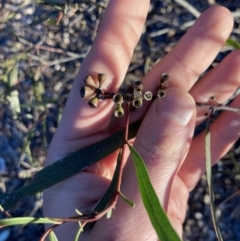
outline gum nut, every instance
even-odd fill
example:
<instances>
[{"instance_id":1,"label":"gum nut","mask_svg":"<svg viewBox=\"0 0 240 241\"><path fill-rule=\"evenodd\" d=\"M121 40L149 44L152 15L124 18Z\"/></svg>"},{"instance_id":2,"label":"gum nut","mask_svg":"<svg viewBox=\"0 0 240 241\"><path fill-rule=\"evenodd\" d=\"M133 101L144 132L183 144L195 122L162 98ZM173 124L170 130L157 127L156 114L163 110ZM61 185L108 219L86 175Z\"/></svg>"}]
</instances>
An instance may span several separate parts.
<instances>
[{"instance_id":1,"label":"gum nut","mask_svg":"<svg viewBox=\"0 0 240 241\"><path fill-rule=\"evenodd\" d=\"M161 88L167 88L168 86L168 81L167 80L163 80L160 84Z\"/></svg>"},{"instance_id":2,"label":"gum nut","mask_svg":"<svg viewBox=\"0 0 240 241\"><path fill-rule=\"evenodd\" d=\"M160 89L159 90L157 94L158 98L164 98L166 96L166 92L164 90Z\"/></svg>"},{"instance_id":3,"label":"gum nut","mask_svg":"<svg viewBox=\"0 0 240 241\"><path fill-rule=\"evenodd\" d=\"M117 105L116 106L116 107L114 111L115 118L116 117L118 117L119 118L123 116L124 115L124 111L121 105L119 104Z\"/></svg>"},{"instance_id":4,"label":"gum nut","mask_svg":"<svg viewBox=\"0 0 240 241\"><path fill-rule=\"evenodd\" d=\"M118 104L119 103L123 102L123 98L122 94L118 93L114 95L113 98L114 103Z\"/></svg>"},{"instance_id":5,"label":"gum nut","mask_svg":"<svg viewBox=\"0 0 240 241\"><path fill-rule=\"evenodd\" d=\"M136 108L140 108L142 105L142 99L135 99L133 102L133 106Z\"/></svg>"},{"instance_id":6,"label":"gum nut","mask_svg":"<svg viewBox=\"0 0 240 241\"><path fill-rule=\"evenodd\" d=\"M133 84L129 85L126 87L126 92L129 94L134 93L135 88Z\"/></svg>"},{"instance_id":7,"label":"gum nut","mask_svg":"<svg viewBox=\"0 0 240 241\"><path fill-rule=\"evenodd\" d=\"M100 86L104 83L107 78L107 75L102 73L99 73L98 76L98 80L100 84Z\"/></svg>"},{"instance_id":8,"label":"gum nut","mask_svg":"<svg viewBox=\"0 0 240 241\"><path fill-rule=\"evenodd\" d=\"M147 91L145 92L143 98L144 96L144 99L148 101L152 99L153 96L151 91Z\"/></svg>"},{"instance_id":9,"label":"gum nut","mask_svg":"<svg viewBox=\"0 0 240 241\"><path fill-rule=\"evenodd\" d=\"M82 98L86 98L93 94L94 92L94 90L87 86L83 86L85 87L82 87L80 91L81 97Z\"/></svg>"},{"instance_id":10,"label":"gum nut","mask_svg":"<svg viewBox=\"0 0 240 241\"><path fill-rule=\"evenodd\" d=\"M142 81L135 81L134 84L135 88L140 91L144 88L143 87Z\"/></svg>"},{"instance_id":11,"label":"gum nut","mask_svg":"<svg viewBox=\"0 0 240 241\"><path fill-rule=\"evenodd\" d=\"M90 107L95 108L97 107L99 101L98 97L93 97L95 98L90 99L88 103L90 106Z\"/></svg>"},{"instance_id":12,"label":"gum nut","mask_svg":"<svg viewBox=\"0 0 240 241\"><path fill-rule=\"evenodd\" d=\"M161 80L165 80L169 79L169 75L165 73L163 73L161 77Z\"/></svg>"},{"instance_id":13,"label":"gum nut","mask_svg":"<svg viewBox=\"0 0 240 241\"><path fill-rule=\"evenodd\" d=\"M95 88L95 83L93 78L91 78L93 77L89 75L89 77L88 75L84 81L84 83L90 86L94 86Z\"/></svg>"}]
</instances>

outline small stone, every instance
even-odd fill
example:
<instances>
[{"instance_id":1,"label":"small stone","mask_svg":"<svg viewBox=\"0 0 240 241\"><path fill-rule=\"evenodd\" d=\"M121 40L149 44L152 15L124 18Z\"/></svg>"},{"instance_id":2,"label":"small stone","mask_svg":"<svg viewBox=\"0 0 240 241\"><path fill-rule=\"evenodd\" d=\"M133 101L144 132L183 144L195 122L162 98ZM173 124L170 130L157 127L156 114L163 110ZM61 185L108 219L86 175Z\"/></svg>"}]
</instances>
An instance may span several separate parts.
<instances>
[{"instance_id":1,"label":"small stone","mask_svg":"<svg viewBox=\"0 0 240 241\"><path fill-rule=\"evenodd\" d=\"M202 213L198 212L196 212L194 216L195 218L199 220L200 218L201 220L203 216Z\"/></svg>"}]
</instances>

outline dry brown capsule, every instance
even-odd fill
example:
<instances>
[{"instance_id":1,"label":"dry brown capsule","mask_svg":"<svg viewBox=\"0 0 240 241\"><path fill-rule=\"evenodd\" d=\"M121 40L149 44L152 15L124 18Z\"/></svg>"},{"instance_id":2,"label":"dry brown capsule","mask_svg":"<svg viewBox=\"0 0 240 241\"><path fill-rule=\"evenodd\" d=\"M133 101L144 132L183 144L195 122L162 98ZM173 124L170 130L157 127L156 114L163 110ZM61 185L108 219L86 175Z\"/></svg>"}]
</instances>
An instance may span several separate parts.
<instances>
[{"instance_id":1,"label":"dry brown capsule","mask_svg":"<svg viewBox=\"0 0 240 241\"><path fill-rule=\"evenodd\" d=\"M146 91L143 96L144 99L148 101L150 101L151 100L153 96L151 91Z\"/></svg>"},{"instance_id":2,"label":"dry brown capsule","mask_svg":"<svg viewBox=\"0 0 240 241\"><path fill-rule=\"evenodd\" d=\"M98 74L99 88L100 88L105 81L107 77L107 75L102 73L100 73Z\"/></svg>"},{"instance_id":3,"label":"dry brown capsule","mask_svg":"<svg viewBox=\"0 0 240 241\"><path fill-rule=\"evenodd\" d=\"M122 94L118 93L114 95L113 98L114 103L119 104L123 102L123 98Z\"/></svg>"},{"instance_id":4,"label":"dry brown capsule","mask_svg":"<svg viewBox=\"0 0 240 241\"><path fill-rule=\"evenodd\" d=\"M122 104L116 104L116 106L114 112L115 117L118 117L119 118L123 116L124 114L124 110L121 105Z\"/></svg>"},{"instance_id":5,"label":"dry brown capsule","mask_svg":"<svg viewBox=\"0 0 240 241\"><path fill-rule=\"evenodd\" d=\"M164 74L162 74L160 81L160 88L167 88L168 87L168 83L169 75L168 76L165 72Z\"/></svg>"},{"instance_id":6,"label":"dry brown capsule","mask_svg":"<svg viewBox=\"0 0 240 241\"><path fill-rule=\"evenodd\" d=\"M81 97L82 98L87 98L91 96L95 91L94 89L88 86L83 86L85 87L82 87L80 91Z\"/></svg>"},{"instance_id":7,"label":"dry brown capsule","mask_svg":"<svg viewBox=\"0 0 240 241\"><path fill-rule=\"evenodd\" d=\"M161 80L168 80L169 79L169 75L165 73L163 73L161 77Z\"/></svg>"},{"instance_id":8,"label":"dry brown capsule","mask_svg":"<svg viewBox=\"0 0 240 241\"><path fill-rule=\"evenodd\" d=\"M166 92L164 90L160 89L159 88L157 95L158 98L164 98L166 96Z\"/></svg>"},{"instance_id":9,"label":"dry brown capsule","mask_svg":"<svg viewBox=\"0 0 240 241\"><path fill-rule=\"evenodd\" d=\"M84 83L90 86L94 86L95 88L95 83L93 78L91 78L93 77L89 75L89 77L88 75L84 81Z\"/></svg>"},{"instance_id":10,"label":"dry brown capsule","mask_svg":"<svg viewBox=\"0 0 240 241\"><path fill-rule=\"evenodd\" d=\"M136 90L140 91L144 88L143 87L142 81L136 81L134 82L133 83L133 84L136 89Z\"/></svg>"},{"instance_id":11,"label":"dry brown capsule","mask_svg":"<svg viewBox=\"0 0 240 241\"><path fill-rule=\"evenodd\" d=\"M134 99L132 103L135 108L140 108L141 107L143 102L142 99L138 98L136 99Z\"/></svg>"},{"instance_id":12,"label":"dry brown capsule","mask_svg":"<svg viewBox=\"0 0 240 241\"><path fill-rule=\"evenodd\" d=\"M95 108L97 107L99 100L99 98L97 97L93 97L93 98L89 100L88 105L89 103L90 107Z\"/></svg>"}]
</instances>

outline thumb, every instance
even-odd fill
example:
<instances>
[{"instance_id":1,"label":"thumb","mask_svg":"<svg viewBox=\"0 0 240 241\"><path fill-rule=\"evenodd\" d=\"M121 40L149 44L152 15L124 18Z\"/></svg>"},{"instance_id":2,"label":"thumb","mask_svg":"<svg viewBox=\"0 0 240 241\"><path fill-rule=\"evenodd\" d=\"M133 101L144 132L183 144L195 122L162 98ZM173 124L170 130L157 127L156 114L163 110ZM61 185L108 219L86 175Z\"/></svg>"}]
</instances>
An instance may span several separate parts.
<instances>
[{"instance_id":1,"label":"thumb","mask_svg":"<svg viewBox=\"0 0 240 241\"><path fill-rule=\"evenodd\" d=\"M162 99L158 99L154 101L145 117L136 137L134 146L145 162L150 176L151 181L163 207L166 211L168 204L173 178L187 153L191 142L195 123L195 102L189 94L179 89L171 88L166 91L166 96ZM141 199L140 195L133 160L129 159L124 168L122 180L121 190L124 195L135 203L135 208L131 208L120 198L110 220L104 220L96 224L95 230L104 224L104 228L108 227L108 231L103 233L113 236L124 237L128 234L129 240L147 240L142 237L156 235L153 234L151 225ZM152 236L150 240L156 240ZM104 240L104 238L98 240Z\"/></svg>"},{"instance_id":2,"label":"thumb","mask_svg":"<svg viewBox=\"0 0 240 241\"><path fill-rule=\"evenodd\" d=\"M174 88L166 90L166 95L163 99L158 99L154 102L146 115L135 140L134 146L146 164L150 177L152 183L159 196L161 203L166 211L169 196L173 179L188 151L190 147L191 142L195 125L195 117L196 109L194 100L188 93L182 90ZM132 177L135 172L135 168L132 159L126 164L126 168L124 171L122 190L126 195L130 194L136 203L140 197L138 191L136 178ZM137 190L133 193L131 190Z\"/></svg>"}]
</instances>

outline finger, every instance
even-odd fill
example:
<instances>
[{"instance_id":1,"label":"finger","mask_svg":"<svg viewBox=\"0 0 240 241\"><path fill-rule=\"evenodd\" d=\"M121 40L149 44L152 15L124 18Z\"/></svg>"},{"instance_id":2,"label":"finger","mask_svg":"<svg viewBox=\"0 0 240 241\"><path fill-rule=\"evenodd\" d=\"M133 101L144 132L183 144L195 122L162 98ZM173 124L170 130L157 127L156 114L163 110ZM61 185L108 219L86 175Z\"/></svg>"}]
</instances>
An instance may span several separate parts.
<instances>
[{"instance_id":1,"label":"finger","mask_svg":"<svg viewBox=\"0 0 240 241\"><path fill-rule=\"evenodd\" d=\"M201 14L199 18L196 22L183 37L171 52L156 65L146 78L146 82L152 84L153 80L156 84L162 73L168 73L171 77L171 81L169 81L169 86L180 88L187 91L191 88L202 73L208 68L224 44L232 30L233 24L233 19L230 11L224 7L216 6L210 8Z\"/></svg>"},{"instance_id":2,"label":"finger","mask_svg":"<svg viewBox=\"0 0 240 241\"><path fill-rule=\"evenodd\" d=\"M170 78L168 82L169 87L176 87L188 91L195 83L203 72L208 68L224 44L232 29L233 23L233 19L229 10L223 7L217 6L210 8L204 12L190 29L183 37L170 53L163 58L143 79L144 86L144 90L150 90L155 93L159 86L159 81L162 74L165 73L169 74ZM131 122L132 122L142 117L149 107L149 103L145 103L141 110L134 112L131 118ZM114 131L117 126L121 126L122 120L114 118L111 123L110 131Z\"/></svg>"},{"instance_id":3,"label":"finger","mask_svg":"<svg viewBox=\"0 0 240 241\"><path fill-rule=\"evenodd\" d=\"M107 74L107 79L103 86L111 90L116 90L120 85L126 73L134 48L140 37L147 13L148 9L149 1L141 1L140 5L138 0L129 1L127 0L111 0L108 5L103 17L98 34L91 50L82 65L78 75L75 80L66 105L62 121L60 127L62 132L66 133L67 138L75 139L95 133L96 131L101 132L107 125L112 113L111 109L113 105L111 101L105 101L99 105L97 110L89 108L86 100L80 100L79 90L83 84L83 81L86 76L91 75L97 80L97 73L103 73Z\"/></svg>"},{"instance_id":4,"label":"finger","mask_svg":"<svg viewBox=\"0 0 240 241\"><path fill-rule=\"evenodd\" d=\"M228 100L240 85L240 79L235 77L240 75L240 67L239 69L240 61L240 51L234 51L225 58L224 58L222 62L212 70L205 76L195 84L189 93L192 95L196 102L201 103L208 103L210 99L213 95L215 99L219 104ZM203 115L207 112L206 109L198 108L197 125L207 117Z\"/></svg>"},{"instance_id":5,"label":"finger","mask_svg":"<svg viewBox=\"0 0 240 241\"><path fill-rule=\"evenodd\" d=\"M145 162L149 172L151 180L163 206L166 211L173 178L186 154L190 145L191 140L193 133L195 121L195 105L193 99L186 93L178 89L168 89L167 94L165 98L156 100L151 107L144 120L137 135L136 140L134 145L137 150ZM122 181L121 192L136 204L134 209L129 207L121 200L118 201L117 206L110 221L106 220L102 220L95 226L93 231L99 234L101 228L107 229L106 233L102 232L100 240L106 240L105 234L107 234L109 240L116 240L116 234L119 237L128 234L131 241L131 235L136 240L143 240L149 233L153 234L151 225L148 218L140 197L133 161L130 158L125 167ZM156 240L156 237L150 236L148 240ZM90 240L95 240L94 237Z\"/></svg>"},{"instance_id":6,"label":"finger","mask_svg":"<svg viewBox=\"0 0 240 241\"><path fill-rule=\"evenodd\" d=\"M212 165L214 165L231 147L234 143L240 136L240 129L239 114L232 112L225 111L210 125L211 145L211 155ZM188 187L189 191L193 189L206 170L205 157L205 132L203 132L195 137L192 143L190 150L186 159L178 173L179 177L185 182L187 187ZM240 107L240 97L238 97L232 102L231 106L238 108Z\"/></svg>"},{"instance_id":7,"label":"finger","mask_svg":"<svg viewBox=\"0 0 240 241\"><path fill-rule=\"evenodd\" d=\"M96 142L106 137L106 133L103 134L106 127L111 119L113 102L109 101L100 102L97 109L93 109L88 106L87 101L80 98L80 89L83 85L83 81L86 76L90 74L96 79L97 73L105 73L108 77L104 86L111 90L118 88L124 77L135 46L140 36L144 24L148 9L149 1L141 1L140 5L138 0L130 1L126 0L111 0L103 16L98 35L89 54L84 61L77 77L76 77L65 108L62 119L54 136L49 150L46 164L49 164L56 160L65 156L79 149Z\"/></svg>"}]
</instances>

